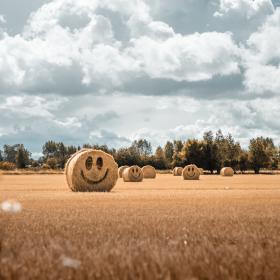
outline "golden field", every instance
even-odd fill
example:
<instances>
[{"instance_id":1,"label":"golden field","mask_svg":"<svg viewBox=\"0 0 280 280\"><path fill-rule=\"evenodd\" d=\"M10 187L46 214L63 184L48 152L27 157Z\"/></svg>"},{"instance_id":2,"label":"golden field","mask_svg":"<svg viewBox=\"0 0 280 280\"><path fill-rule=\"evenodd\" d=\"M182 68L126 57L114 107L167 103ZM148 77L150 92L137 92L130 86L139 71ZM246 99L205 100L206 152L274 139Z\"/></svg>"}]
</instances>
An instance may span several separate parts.
<instances>
[{"instance_id":1,"label":"golden field","mask_svg":"<svg viewBox=\"0 0 280 280\"><path fill-rule=\"evenodd\" d=\"M156 180L146 180L141 183L125 183L120 179L111 193L74 193L69 191L63 175L5 175L0 182L0 202L12 199L22 203L22 211L16 214L0 212L0 232L1 236L0 259L0 279L279 279L280 271L280 175L238 175L231 178L216 176L201 176L200 181L183 181L181 177L177 177L167 174L157 176Z\"/></svg>"}]
</instances>

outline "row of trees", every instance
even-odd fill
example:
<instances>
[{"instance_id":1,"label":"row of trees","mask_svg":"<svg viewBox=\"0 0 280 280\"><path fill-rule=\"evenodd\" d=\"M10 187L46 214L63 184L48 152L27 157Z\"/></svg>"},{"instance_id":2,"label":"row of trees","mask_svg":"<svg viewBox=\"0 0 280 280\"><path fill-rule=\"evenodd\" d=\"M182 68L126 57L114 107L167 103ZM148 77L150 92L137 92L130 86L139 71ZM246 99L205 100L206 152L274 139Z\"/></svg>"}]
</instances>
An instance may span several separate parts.
<instances>
[{"instance_id":1,"label":"row of trees","mask_svg":"<svg viewBox=\"0 0 280 280\"><path fill-rule=\"evenodd\" d=\"M279 147L275 146L271 138L260 137L251 139L247 150L242 149L239 143L235 140L231 134L226 136L219 130L215 135L210 131L206 132L201 140L195 139L169 141L162 147L158 146L153 154L151 143L144 139L134 141L130 147L117 149L110 149L105 145L94 145L86 144L81 147L67 146L61 142L48 141L44 145L42 149L43 156L37 160L31 159L31 153L21 144L11 146L6 144L0 152L0 169L1 167L1 161L10 163L19 168L25 168L29 166L35 167L52 168L64 168L66 162L71 155L82 148L91 148L100 149L113 155L119 166L124 165L132 165L136 164L142 166L149 164L154 166L158 169L169 169L178 166L183 166L193 163L200 167L213 173L215 171L219 172L222 167L229 166L236 170L245 171L252 168L258 174L261 168L277 169L280 158Z\"/></svg>"}]
</instances>

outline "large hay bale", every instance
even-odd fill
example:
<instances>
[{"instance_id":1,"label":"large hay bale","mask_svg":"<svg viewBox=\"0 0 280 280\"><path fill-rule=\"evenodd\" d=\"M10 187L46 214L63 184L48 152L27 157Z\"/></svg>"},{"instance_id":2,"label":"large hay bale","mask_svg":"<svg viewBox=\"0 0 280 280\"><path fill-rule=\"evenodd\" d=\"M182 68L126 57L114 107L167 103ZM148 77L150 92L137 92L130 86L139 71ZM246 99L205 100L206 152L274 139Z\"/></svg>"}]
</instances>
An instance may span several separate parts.
<instances>
[{"instance_id":1,"label":"large hay bale","mask_svg":"<svg viewBox=\"0 0 280 280\"><path fill-rule=\"evenodd\" d=\"M150 165L147 165L143 167L142 166L143 178L148 179L152 179L156 178L156 171L154 167Z\"/></svg>"},{"instance_id":2,"label":"large hay bale","mask_svg":"<svg viewBox=\"0 0 280 280\"><path fill-rule=\"evenodd\" d=\"M228 177L232 177L234 174L234 170L230 167L225 167L221 169L220 174L222 176Z\"/></svg>"},{"instance_id":3,"label":"large hay bale","mask_svg":"<svg viewBox=\"0 0 280 280\"><path fill-rule=\"evenodd\" d=\"M112 156L100 150L87 149L83 149L71 156L71 158L67 162L65 168L66 179L69 187L72 191L81 192L91 192L95 191L100 192L107 192L111 190L115 185L117 181L118 177L118 168L117 164Z\"/></svg>"},{"instance_id":4,"label":"large hay bale","mask_svg":"<svg viewBox=\"0 0 280 280\"><path fill-rule=\"evenodd\" d=\"M200 173L200 175L204 175L204 171L203 168L198 168L198 169Z\"/></svg>"},{"instance_id":5,"label":"large hay bale","mask_svg":"<svg viewBox=\"0 0 280 280\"><path fill-rule=\"evenodd\" d=\"M135 165L125 169L123 172L122 177L125 183L126 182L141 182L143 179L143 174L142 170L139 166Z\"/></svg>"},{"instance_id":6,"label":"large hay bale","mask_svg":"<svg viewBox=\"0 0 280 280\"><path fill-rule=\"evenodd\" d=\"M183 174L182 172L183 178L185 180L199 180L200 174L199 170L196 165L192 164L191 165L187 165L183 170Z\"/></svg>"},{"instance_id":7,"label":"large hay bale","mask_svg":"<svg viewBox=\"0 0 280 280\"><path fill-rule=\"evenodd\" d=\"M182 176L183 168L181 167L175 167L173 170L173 176Z\"/></svg>"},{"instance_id":8,"label":"large hay bale","mask_svg":"<svg viewBox=\"0 0 280 280\"><path fill-rule=\"evenodd\" d=\"M122 178L122 174L125 169L129 167L129 166L126 165L124 166L119 167L118 172L119 178Z\"/></svg>"}]
</instances>

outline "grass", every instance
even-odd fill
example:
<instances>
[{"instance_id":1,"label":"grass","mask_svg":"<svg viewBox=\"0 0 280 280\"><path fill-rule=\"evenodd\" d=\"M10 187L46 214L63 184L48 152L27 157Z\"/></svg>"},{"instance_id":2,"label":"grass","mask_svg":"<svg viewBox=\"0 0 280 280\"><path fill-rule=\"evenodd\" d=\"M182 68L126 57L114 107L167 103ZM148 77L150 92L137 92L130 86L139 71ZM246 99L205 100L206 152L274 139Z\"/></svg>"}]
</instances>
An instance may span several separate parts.
<instances>
[{"instance_id":1,"label":"grass","mask_svg":"<svg viewBox=\"0 0 280 280\"><path fill-rule=\"evenodd\" d=\"M169 175L158 175L156 180L146 180L142 183L124 183L120 180L112 193L93 193L87 194L73 193L68 190L63 176L59 175L46 176L42 175L20 176L5 176L0 183L0 200L15 199L22 203L23 210L20 214L8 215L0 212L0 226L2 230L2 248L0 258L0 279L160 279L279 279L280 269L280 177L261 175L251 176L243 175L226 178L218 176L202 176L200 181L183 181L182 178ZM81 263L76 267L65 267L64 257L76 260Z\"/></svg>"}]
</instances>

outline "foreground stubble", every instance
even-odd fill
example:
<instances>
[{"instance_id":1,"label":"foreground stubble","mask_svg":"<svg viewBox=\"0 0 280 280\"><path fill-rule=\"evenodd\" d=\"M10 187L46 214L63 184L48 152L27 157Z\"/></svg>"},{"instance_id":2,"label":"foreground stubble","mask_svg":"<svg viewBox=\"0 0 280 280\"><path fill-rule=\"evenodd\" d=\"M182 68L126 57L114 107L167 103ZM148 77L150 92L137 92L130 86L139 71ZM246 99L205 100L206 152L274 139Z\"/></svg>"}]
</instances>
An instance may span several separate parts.
<instances>
[{"instance_id":1,"label":"foreground stubble","mask_svg":"<svg viewBox=\"0 0 280 280\"><path fill-rule=\"evenodd\" d=\"M277 279L280 274L280 176L236 176L232 178L223 178L219 176L202 176L200 181L184 182L181 177L174 177L170 175L158 175L156 180L148 180L138 184L123 183L120 179L112 193L84 194L72 193L68 190L63 175L5 176L0 187L0 200L15 199L22 203L23 211L15 215L0 214L2 234L0 278L10 279L167 279L205 278L210 279ZM62 256L67 256L80 261L81 265L77 268L63 267Z\"/></svg>"}]
</instances>

